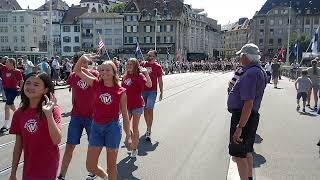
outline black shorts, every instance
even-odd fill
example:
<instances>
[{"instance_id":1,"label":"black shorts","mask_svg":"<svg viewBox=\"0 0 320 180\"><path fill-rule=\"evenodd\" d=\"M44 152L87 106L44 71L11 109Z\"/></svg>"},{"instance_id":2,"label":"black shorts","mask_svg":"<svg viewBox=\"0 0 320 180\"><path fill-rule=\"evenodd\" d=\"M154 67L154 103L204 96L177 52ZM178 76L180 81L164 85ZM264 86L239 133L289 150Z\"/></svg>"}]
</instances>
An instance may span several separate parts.
<instances>
[{"instance_id":1,"label":"black shorts","mask_svg":"<svg viewBox=\"0 0 320 180\"><path fill-rule=\"evenodd\" d=\"M242 130L242 134L240 138L243 139L242 146L243 144L243 151L240 152L231 148L232 146L229 145L229 154L232 156L236 157L245 158L247 155L247 153L251 153L254 151L253 147L255 140L256 132L258 127L260 115L258 112L252 112L246 125ZM237 126L240 120L241 114L241 112L233 112L232 115L231 119L230 134L230 144L234 143L232 138L237 128Z\"/></svg>"},{"instance_id":2,"label":"black shorts","mask_svg":"<svg viewBox=\"0 0 320 180\"><path fill-rule=\"evenodd\" d=\"M302 97L303 101L307 101L307 92L300 92L297 94L297 98L299 101Z\"/></svg>"}]
</instances>

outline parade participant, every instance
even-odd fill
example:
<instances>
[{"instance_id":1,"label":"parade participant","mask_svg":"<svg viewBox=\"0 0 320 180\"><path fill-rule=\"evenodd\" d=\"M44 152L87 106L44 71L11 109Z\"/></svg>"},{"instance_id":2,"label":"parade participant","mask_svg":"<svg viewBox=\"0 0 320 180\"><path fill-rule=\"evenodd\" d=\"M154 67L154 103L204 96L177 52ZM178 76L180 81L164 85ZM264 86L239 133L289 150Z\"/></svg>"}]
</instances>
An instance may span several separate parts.
<instances>
[{"instance_id":1,"label":"parade participant","mask_svg":"<svg viewBox=\"0 0 320 180\"><path fill-rule=\"evenodd\" d=\"M307 94L312 87L312 81L307 77L308 73L307 69L302 71L302 76L297 79L295 83L295 87L297 91L297 111L301 110L300 109L300 100L302 97L303 101L303 112L306 112L305 109L307 98Z\"/></svg>"},{"instance_id":2,"label":"parade participant","mask_svg":"<svg viewBox=\"0 0 320 180\"><path fill-rule=\"evenodd\" d=\"M143 90L145 86L149 88L152 87L152 82L147 71L147 69L140 67L139 66L139 62L134 58L130 58L127 64L127 71L123 78L122 85L126 89L127 99L127 104L129 115L130 126L133 131L132 136L132 151L130 155L133 159L138 154L139 134L139 124L140 118L143 113L144 101L142 95Z\"/></svg>"},{"instance_id":3,"label":"parade participant","mask_svg":"<svg viewBox=\"0 0 320 180\"><path fill-rule=\"evenodd\" d=\"M120 110L121 110L126 136L126 140L131 148L131 137L127 107L127 97L125 92L126 90L119 85L119 79L116 66L112 61L106 61L99 66L99 78L91 77L81 65L86 61L91 61L95 58L91 55L82 55L81 57L74 67L74 73L95 90L93 98L94 98L93 120L90 134L86 165L88 171L91 172L104 179L117 180L117 159L118 151L121 139L122 129L122 124L119 119ZM104 147L107 149L107 174L102 167L98 166L98 163L101 152Z\"/></svg>"},{"instance_id":4,"label":"parade participant","mask_svg":"<svg viewBox=\"0 0 320 180\"><path fill-rule=\"evenodd\" d=\"M94 99L91 97L94 96L95 90L84 81L78 76L73 72L68 78L67 82L72 90L72 105L73 105L71 113L71 119L69 124L67 138L66 147L62 162L60 173L58 180L64 180L70 163L72 159L74 150L77 144L79 145L83 130L85 129L89 140L92 121ZM88 61L83 61L80 68L84 68L88 75L94 78L98 77L98 72L94 70L88 70ZM97 176L89 172L89 173L86 179L88 180L95 179ZM76 63L79 59L82 54L78 54L73 57L73 62Z\"/></svg>"},{"instance_id":5,"label":"parade participant","mask_svg":"<svg viewBox=\"0 0 320 180\"><path fill-rule=\"evenodd\" d=\"M247 44L242 47L242 49L236 53L240 55L240 62L244 67L243 69L244 73L236 83L229 95L227 105L228 103L228 110L232 113L230 131L229 154L235 158L241 180L253 180L253 159L252 152L260 117L259 111L261 103L267 83L267 76L260 64L260 52L258 47L254 44Z\"/></svg>"},{"instance_id":6,"label":"parade participant","mask_svg":"<svg viewBox=\"0 0 320 180\"><path fill-rule=\"evenodd\" d=\"M10 180L15 180L20 158L23 150L24 158L23 171L22 180L54 180L56 179L59 162L59 148L58 146L62 139L61 126L61 109L56 105L57 101L53 95L54 91L54 86L49 76L45 73L38 74L36 73L30 73L26 78L21 95L21 106L14 114L10 134L15 134L16 136L15 144L13 154L12 167Z\"/></svg>"},{"instance_id":7,"label":"parade participant","mask_svg":"<svg viewBox=\"0 0 320 180\"><path fill-rule=\"evenodd\" d=\"M163 72L162 68L156 61L157 55L157 51L151 49L148 53L148 62L143 65L148 71L149 74L152 82L152 86L151 88L145 87L145 89L143 93L143 97L145 102L144 113L145 121L147 126L147 130L145 134L145 136L146 140L151 142L151 133L153 121L153 111L155 104L157 96L157 92L158 86L159 83L160 93L159 100L161 101L163 97L163 82L162 78Z\"/></svg>"},{"instance_id":8,"label":"parade participant","mask_svg":"<svg viewBox=\"0 0 320 180\"><path fill-rule=\"evenodd\" d=\"M318 66L318 59L316 59L311 62L312 67L311 67L307 69L308 73L308 75L310 78L313 84L311 89L309 90L308 95L307 106L310 107L310 102L312 94L313 91L314 103L315 101L314 110L317 111L318 97L319 88L320 80L320 68Z\"/></svg>"},{"instance_id":9,"label":"parade participant","mask_svg":"<svg viewBox=\"0 0 320 180\"><path fill-rule=\"evenodd\" d=\"M3 88L4 88L6 98L5 111L5 119L3 127L0 129L0 133L4 133L8 131L9 129L10 110L14 112L16 109L14 102L15 98L18 96L20 89L21 88L23 84L23 80L22 73L16 67L16 60L12 58L8 58L5 65L0 63L0 69L2 73Z\"/></svg>"}]
</instances>

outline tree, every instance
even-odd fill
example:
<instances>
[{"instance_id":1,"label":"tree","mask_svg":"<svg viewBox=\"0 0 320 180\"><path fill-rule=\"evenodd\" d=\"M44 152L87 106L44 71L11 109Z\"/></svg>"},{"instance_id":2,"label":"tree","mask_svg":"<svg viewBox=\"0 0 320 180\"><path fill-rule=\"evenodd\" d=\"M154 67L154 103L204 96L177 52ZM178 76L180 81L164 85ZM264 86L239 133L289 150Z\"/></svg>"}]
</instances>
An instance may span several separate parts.
<instances>
[{"instance_id":1,"label":"tree","mask_svg":"<svg viewBox=\"0 0 320 180\"><path fill-rule=\"evenodd\" d=\"M115 4L110 8L108 12L111 13L121 13L125 10L126 6L126 4L124 3L118 3L120 4Z\"/></svg>"}]
</instances>

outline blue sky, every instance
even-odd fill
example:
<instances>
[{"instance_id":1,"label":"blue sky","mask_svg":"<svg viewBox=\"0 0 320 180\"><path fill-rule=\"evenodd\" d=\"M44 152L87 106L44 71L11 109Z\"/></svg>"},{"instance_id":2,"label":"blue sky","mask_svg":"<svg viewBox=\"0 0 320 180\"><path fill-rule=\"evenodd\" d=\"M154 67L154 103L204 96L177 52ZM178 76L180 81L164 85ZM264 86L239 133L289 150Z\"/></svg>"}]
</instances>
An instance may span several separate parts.
<instances>
[{"instance_id":1,"label":"blue sky","mask_svg":"<svg viewBox=\"0 0 320 180\"><path fill-rule=\"evenodd\" d=\"M252 18L256 11L258 11L267 0L185 0L185 3L190 4L195 8L203 8L208 14L208 16L217 20L218 20L218 23L223 25L229 22L236 22L239 18L244 17ZM22 8L28 8L28 4L31 9L39 8L38 7L45 3L45 0L17 0L19 4L20 4ZM80 0L65 0L69 5L74 4L79 4Z\"/></svg>"}]
</instances>

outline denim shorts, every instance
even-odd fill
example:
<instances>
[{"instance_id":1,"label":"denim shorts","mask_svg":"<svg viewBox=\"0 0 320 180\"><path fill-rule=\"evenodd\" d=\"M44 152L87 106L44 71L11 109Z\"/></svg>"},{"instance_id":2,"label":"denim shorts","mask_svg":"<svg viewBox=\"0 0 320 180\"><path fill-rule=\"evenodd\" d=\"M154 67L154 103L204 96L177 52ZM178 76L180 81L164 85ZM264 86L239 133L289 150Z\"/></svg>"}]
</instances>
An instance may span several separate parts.
<instances>
[{"instance_id":1,"label":"denim shorts","mask_svg":"<svg viewBox=\"0 0 320 180\"><path fill-rule=\"evenodd\" d=\"M144 111L144 109L142 106L141 108L131 109L133 110L128 110L129 115L142 115Z\"/></svg>"},{"instance_id":2,"label":"denim shorts","mask_svg":"<svg viewBox=\"0 0 320 180\"><path fill-rule=\"evenodd\" d=\"M154 109L155 104L157 96L157 91L144 91L142 94L145 104L145 107L143 108L148 109Z\"/></svg>"},{"instance_id":3,"label":"denim shorts","mask_svg":"<svg viewBox=\"0 0 320 180\"><path fill-rule=\"evenodd\" d=\"M299 101L302 97L303 101L307 101L307 95L308 97L307 92L300 92L297 94L297 98Z\"/></svg>"},{"instance_id":4,"label":"denim shorts","mask_svg":"<svg viewBox=\"0 0 320 180\"><path fill-rule=\"evenodd\" d=\"M92 123L92 119L91 118L79 117L71 116L71 118L68 129L67 140L67 144L76 145L80 144L80 140L82 135L83 129L85 129L89 140L91 127Z\"/></svg>"},{"instance_id":5,"label":"denim shorts","mask_svg":"<svg viewBox=\"0 0 320 180\"><path fill-rule=\"evenodd\" d=\"M106 124L99 124L94 121L92 123L90 136L89 141L89 147L105 147L109 149L119 149L121 139L122 135L122 124L123 123L118 120L113 120L113 121Z\"/></svg>"},{"instance_id":6,"label":"denim shorts","mask_svg":"<svg viewBox=\"0 0 320 180\"><path fill-rule=\"evenodd\" d=\"M6 98L6 105L14 105L14 101L17 96L18 96L18 92L17 89L7 88L8 89L4 89Z\"/></svg>"}]
</instances>

